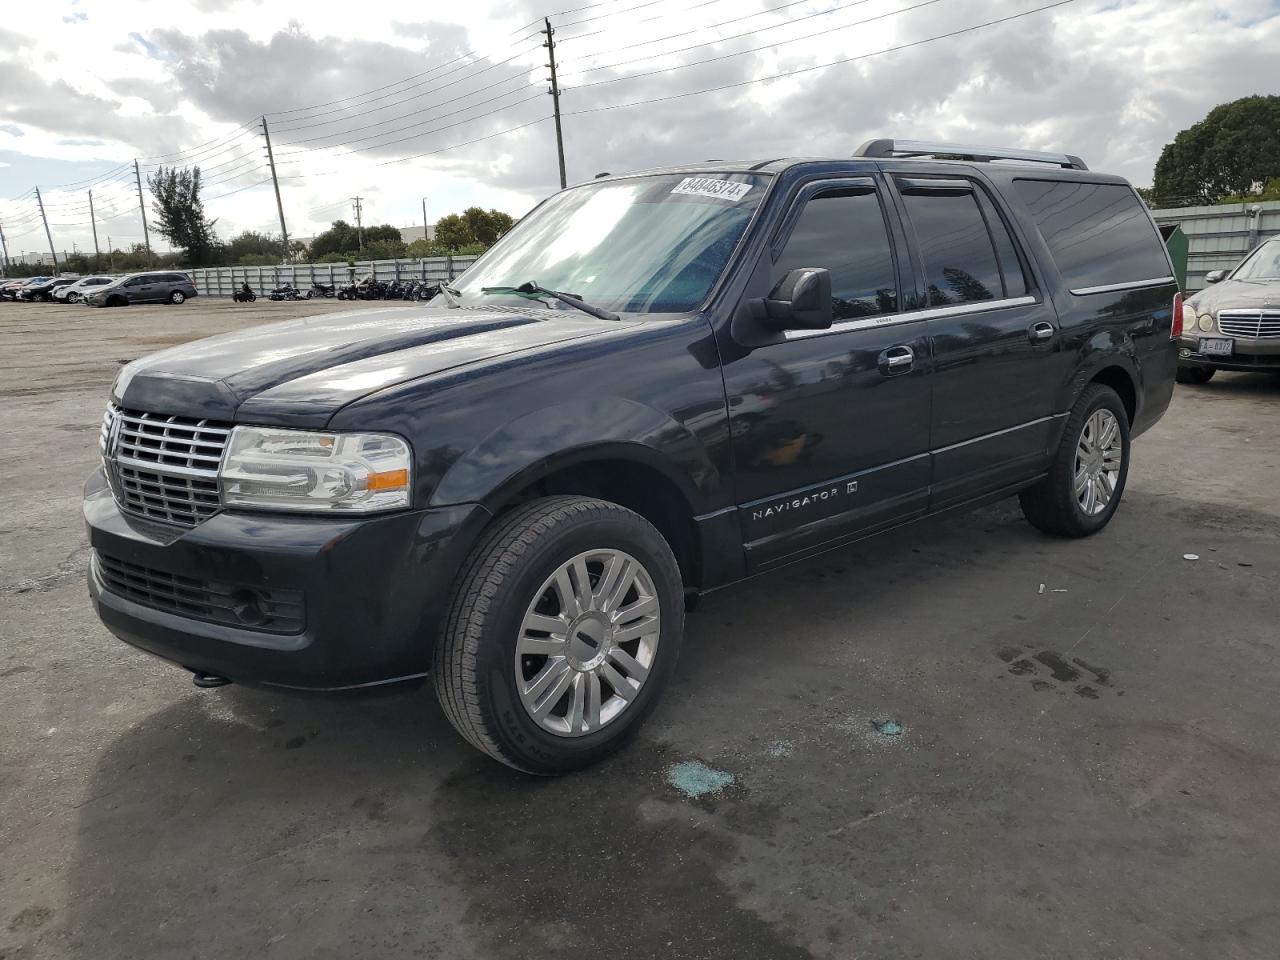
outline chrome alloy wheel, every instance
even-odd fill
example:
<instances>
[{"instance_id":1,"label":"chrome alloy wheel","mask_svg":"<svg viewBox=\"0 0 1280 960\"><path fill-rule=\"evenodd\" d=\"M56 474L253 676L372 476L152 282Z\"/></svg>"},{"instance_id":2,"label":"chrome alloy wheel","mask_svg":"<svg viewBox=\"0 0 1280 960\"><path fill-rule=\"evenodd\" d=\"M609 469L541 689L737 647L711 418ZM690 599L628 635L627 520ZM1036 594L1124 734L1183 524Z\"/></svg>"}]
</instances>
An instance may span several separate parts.
<instances>
[{"instance_id":1,"label":"chrome alloy wheel","mask_svg":"<svg viewBox=\"0 0 1280 960\"><path fill-rule=\"evenodd\" d=\"M577 737L595 732L621 716L636 699L653 666L660 636L661 612L654 581L640 561L620 550L604 549L580 553L558 568L541 586L523 618L515 653L515 673L518 695L529 716L544 730L561 737Z\"/></svg>"},{"instance_id":2,"label":"chrome alloy wheel","mask_svg":"<svg viewBox=\"0 0 1280 960\"><path fill-rule=\"evenodd\" d=\"M1090 415L1081 433L1077 446L1074 474L1074 494L1081 509L1086 516L1095 516L1105 511L1115 493L1123 460L1123 444L1119 423L1114 413L1107 409L1098 409Z\"/></svg>"}]
</instances>

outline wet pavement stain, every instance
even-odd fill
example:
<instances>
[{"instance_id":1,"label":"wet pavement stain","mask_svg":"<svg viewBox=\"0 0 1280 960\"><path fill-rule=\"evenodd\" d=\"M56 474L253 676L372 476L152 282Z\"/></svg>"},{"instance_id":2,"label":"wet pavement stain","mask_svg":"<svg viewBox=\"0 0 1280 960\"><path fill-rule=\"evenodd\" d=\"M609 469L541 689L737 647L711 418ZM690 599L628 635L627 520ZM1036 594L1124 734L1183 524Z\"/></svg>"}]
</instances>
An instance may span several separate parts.
<instances>
[{"instance_id":1,"label":"wet pavement stain","mask_svg":"<svg viewBox=\"0 0 1280 960\"><path fill-rule=\"evenodd\" d=\"M783 932L738 904L736 894L721 878L721 871L738 857L737 845L719 829L714 805L692 820L687 805L663 798L669 763L658 751L633 745L627 752L585 772L556 779L525 777L483 759L466 763L435 792L432 817L438 818L422 839L426 852L447 858L451 877L470 902L462 920L488 960L512 960L538 956L587 956L600 952L618 960L660 957L695 957L701 960L739 960L743 957L798 960L812 955L788 940ZM742 807L737 814L769 818L772 812ZM774 826L760 822L755 829L771 834Z\"/></svg>"},{"instance_id":2,"label":"wet pavement stain","mask_svg":"<svg viewBox=\"0 0 1280 960\"><path fill-rule=\"evenodd\" d=\"M1050 651L1043 651L1034 655L1034 659L1049 668L1053 679L1062 682L1073 682L1079 679L1081 673L1069 664L1057 653Z\"/></svg>"}]
</instances>

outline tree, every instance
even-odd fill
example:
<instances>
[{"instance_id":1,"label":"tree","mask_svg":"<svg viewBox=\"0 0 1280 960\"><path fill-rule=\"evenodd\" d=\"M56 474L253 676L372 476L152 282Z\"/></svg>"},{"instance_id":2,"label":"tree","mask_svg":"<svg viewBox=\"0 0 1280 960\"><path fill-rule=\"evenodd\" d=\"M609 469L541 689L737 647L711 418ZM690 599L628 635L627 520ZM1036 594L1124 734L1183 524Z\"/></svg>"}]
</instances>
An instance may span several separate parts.
<instances>
[{"instance_id":1,"label":"tree","mask_svg":"<svg viewBox=\"0 0 1280 960\"><path fill-rule=\"evenodd\" d=\"M210 221L205 218L201 197L201 175L199 167L182 168L161 166L146 179L152 194L157 232L175 246L184 251L186 261L195 267L209 263L215 258L217 240L213 229L216 221Z\"/></svg>"},{"instance_id":2,"label":"tree","mask_svg":"<svg viewBox=\"0 0 1280 960\"><path fill-rule=\"evenodd\" d=\"M447 250L455 253L466 247L478 244L486 248L491 245L514 225L514 220L510 215L494 209L486 211L478 207L471 207L459 214L453 214L443 217L437 222L435 230L436 241Z\"/></svg>"},{"instance_id":3,"label":"tree","mask_svg":"<svg viewBox=\"0 0 1280 960\"><path fill-rule=\"evenodd\" d=\"M240 265L271 265L280 262L283 257L283 246L281 240L268 234L245 230L226 244L224 258L229 264Z\"/></svg>"},{"instance_id":4,"label":"tree","mask_svg":"<svg viewBox=\"0 0 1280 960\"><path fill-rule=\"evenodd\" d=\"M1216 203L1229 196L1250 198L1264 190L1269 181L1280 176L1280 95L1246 97L1215 107L1201 121L1182 131L1164 148L1156 165L1151 200L1154 206L1173 206Z\"/></svg>"},{"instance_id":5,"label":"tree","mask_svg":"<svg viewBox=\"0 0 1280 960\"><path fill-rule=\"evenodd\" d=\"M370 241L366 241L363 255L366 260L382 260L399 258L405 254L405 245L397 230L396 238L392 239L383 237Z\"/></svg>"},{"instance_id":6,"label":"tree","mask_svg":"<svg viewBox=\"0 0 1280 960\"><path fill-rule=\"evenodd\" d=\"M329 229L317 235L310 243L308 256L314 260L319 260L329 254L341 254L344 258L350 253L354 253L358 246L357 228L340 219L334 221Z\"/></svg>"}]
</instances>

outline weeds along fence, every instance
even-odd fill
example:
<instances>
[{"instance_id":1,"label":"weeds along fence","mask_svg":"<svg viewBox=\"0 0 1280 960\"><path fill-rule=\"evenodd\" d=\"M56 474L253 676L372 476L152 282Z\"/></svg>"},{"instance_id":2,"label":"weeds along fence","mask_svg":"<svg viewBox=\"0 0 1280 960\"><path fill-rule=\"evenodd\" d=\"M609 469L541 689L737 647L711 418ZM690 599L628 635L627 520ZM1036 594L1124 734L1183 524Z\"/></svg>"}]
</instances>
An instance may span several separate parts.
<instances>
[{"instance_id":1,"label":"weeds along fence","mask_svg":"<svg viewBox=\"0 0 1280 960\"><path fill-rule=\"evenodd\" d=\"M246 282L260 297L287 283L301 290L309 289L314 283L346 285L368 275L384 282L418 279L432 281L453 280L475 262L478 256L432 257L434 258L357 261L354 265L325 263L270 266L239 266L186 270L201 295L229 297Z\"/></svg>"}]
</instances>

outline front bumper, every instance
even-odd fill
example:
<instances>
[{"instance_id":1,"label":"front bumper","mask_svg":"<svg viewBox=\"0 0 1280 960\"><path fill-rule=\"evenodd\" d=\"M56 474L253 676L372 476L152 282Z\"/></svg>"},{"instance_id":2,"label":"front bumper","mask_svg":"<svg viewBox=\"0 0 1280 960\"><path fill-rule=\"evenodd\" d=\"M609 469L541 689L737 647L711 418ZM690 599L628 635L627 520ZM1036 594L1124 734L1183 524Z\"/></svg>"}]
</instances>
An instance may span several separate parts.
<instances>
[{"instance_id":1,"label":"front bumper","mask_svg":"<svg viewBox=\"0 0 1280 960\"><path fill-rule=\"evenodd\" d=\"M366 518L323 518L223 512L192 528L174 527L137 518L121 512L99 469L85 486L84 513L93 552L88 589L100 619L118 639L191 670L226 677L239 683L311 690L353 689L422 676L427 671L435 637L441 626L451 585L471 543L490 517L482 507L469 504ZM198 584L228 585L247 595L301 597L301 631L283 633L191 615L187 602ZM146 584L176 582L164 592L184 598L183 603L142 602L109 585L107 570L148 571Z\"/></svg>"},{"instance_id":2,"label":"front bumper","mask_svg":"<svg viewBox=\"0 0 1280 960\"><path fill-rule=\"evenodd\" d=\"M1179 365L1210 368L1227 371L1244 372L1280 372L1280 339L1272 338L1259 339L1239 337L1231 338L1234 344L1232 356L1205 355L1198 352L1200 334L1191 337L1183 336L1179 343ZM1222 334L1212 333L1203 336L1222 338Z\"/></svg>"}]
</instances>

